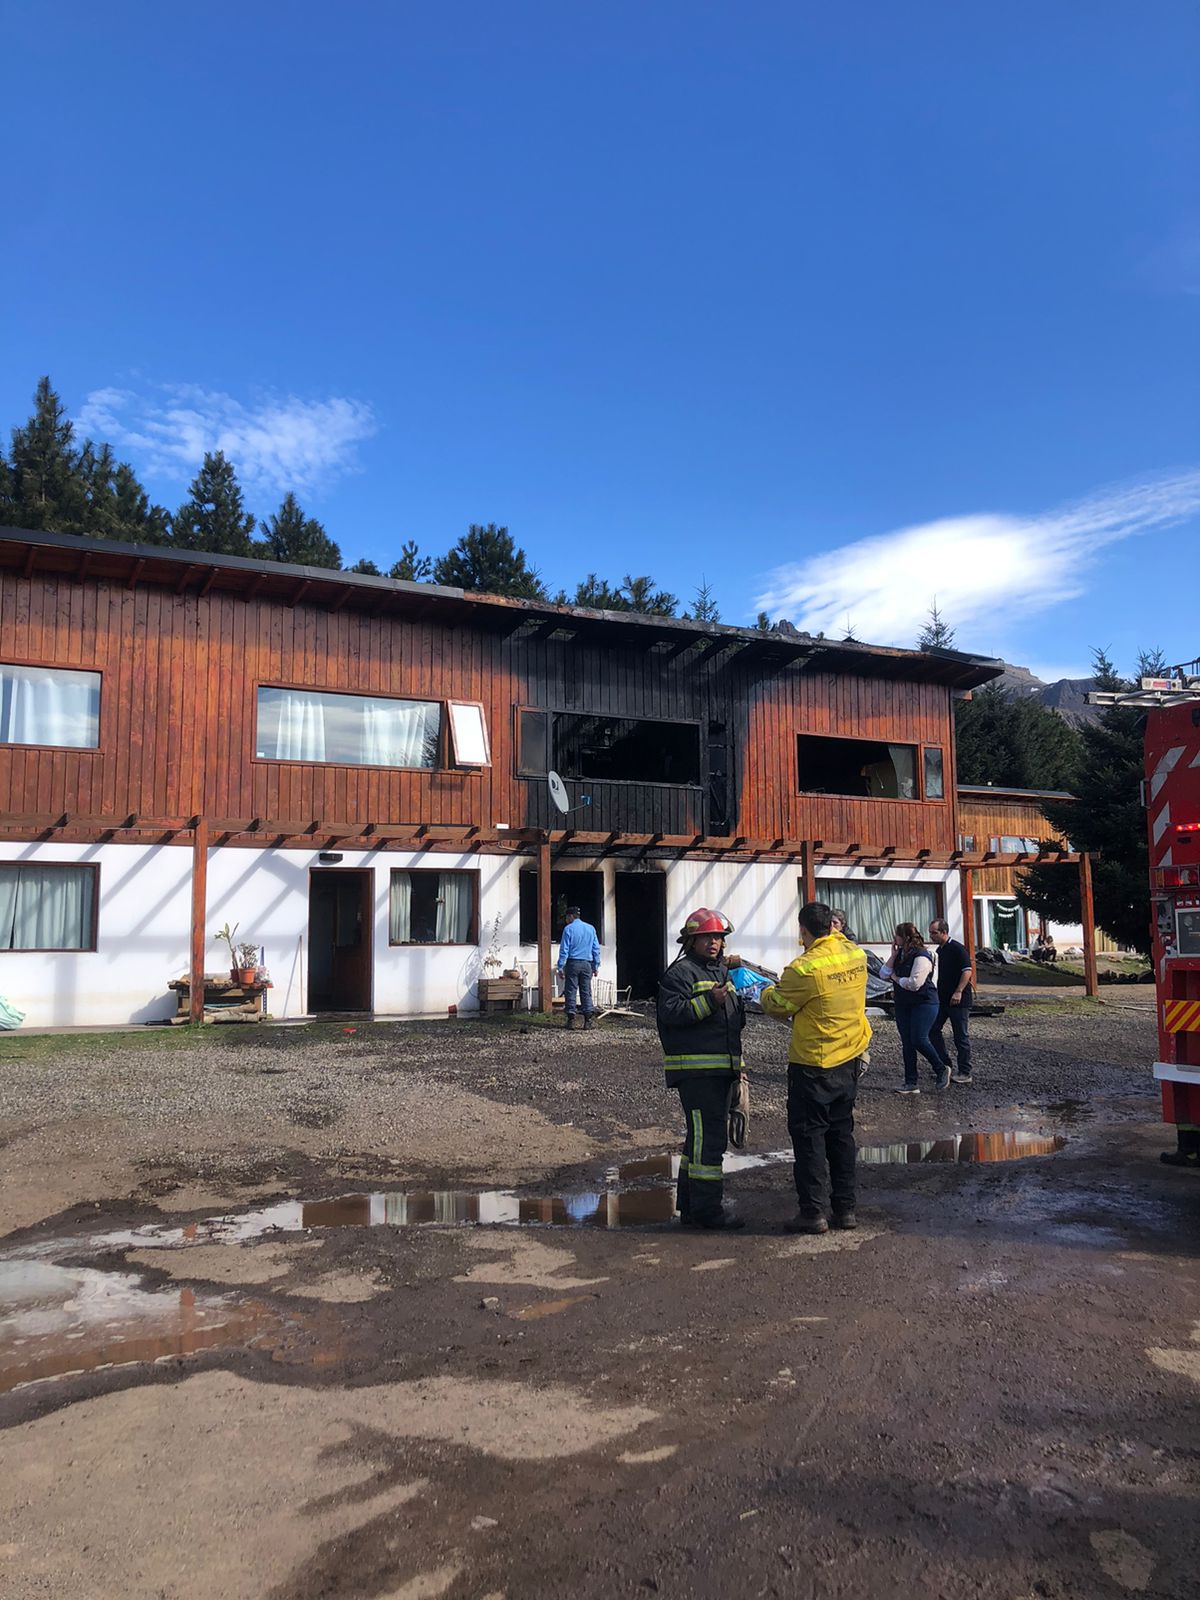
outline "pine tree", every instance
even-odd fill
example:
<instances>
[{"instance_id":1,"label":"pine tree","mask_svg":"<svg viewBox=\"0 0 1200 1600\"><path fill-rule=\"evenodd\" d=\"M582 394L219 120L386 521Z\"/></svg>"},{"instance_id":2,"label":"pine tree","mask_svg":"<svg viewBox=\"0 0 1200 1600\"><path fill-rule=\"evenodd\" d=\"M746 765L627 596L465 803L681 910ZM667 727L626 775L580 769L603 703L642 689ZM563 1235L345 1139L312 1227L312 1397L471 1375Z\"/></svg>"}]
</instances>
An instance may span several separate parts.
<instances>
[{"instance_id":1,"label":"pine tree","mask_svg":"<svg viewBox=\"0 0 1200 1600\"><path fill-rule=\"evenodd\" d=\"M1144 813L1140 796L1143 762L1144 709L1109 705L1098 720L1081 728L1081 757L1073 786L1076 803L1045 803L1044 810L1055 836L1069 840L1076 850L1093 852L1093 887L1096 922L1121 944L1149 953L1148 858ZM1019 874L1018 900L1031 910L1059 922L1078 922L1080 915L1078 875L1066 868L1046 865ZM1101 687L1115 693L1132 687L1117 671L1105 651L1094 652L1094 675Z\"/></svg>"},{"instance_id":2,"label":"pine tree","mask_svg":"<svg viewBox=\"0 0 1200 1600\"><path fill-rule=\"evenodd\" d=\"M250 556L256 518L244 508L242 492L232 465L221 451L206 454L201 468L190 486L189 499L179 508L173 520L174 540L180 548L240 556Z\"/></svg>"},{"instance_id":3,"label":"pine tree","mask_svg":"<svg viewBox=\"0 0 1200 1600\"><path fill-rule=\"evenodd\" d=\"M507 528L491 523L485 525L470 525L468 531L447 554L436 561L433 577L437 583L474 591L530 599L545 599L545 592L538 573L528 566L525 553L516 546Z\"/></svg>"},{"instance_id":4,"label":"pine tree","mask_svg":"<svg viewBox=\"0 0 1200 1600\"><path fill-rule=\"evenodd\" d=\"M935 597L929 609L928 617L917 642L917 650L949 649L953 648L955 633L944 621L939 612Z\"/></svg>"},{"instance_id":5,"label":"pine tree","mask_svg":"<svg viewBox=\"0 0 1200 1600\"><path fill-rule=\"evenodd\" d=\"M171 544L170 516L165 508L152 502L129 464L119 463L113 476L111 499L111 532L106 536L131 542L158 545Z\"/></svg>"},{"instance_id":6,"label":"pine tree","mask_svg":"<svg viewBox=\"0 0 1200 1600\"><path fill-rule=\"evenodd\" d=\"M362 558L347 569L351 573L362 575L382 576L380 569L374 561L368 558Z\"/></svg>"},{"instance_id":7,"label":"pine tree","mask_svg":"<svg viewBox=\"0 0 1200 1600\"><path fill-rule=\"evenodd\" d=\"M402 545L400 557L389 570L388 576L396 581L419 582L429 581L432 575L433 567L432 558L420 555L416 541L411 540Z\"/></svg>"},{"instance_id":8,"label":"pine tree","mask_svg":"<svg viewBox=\"0 0 1200 1600\"><path fill-rule=\"evenodd\" d=\"M700 583L695 592L695 598L690 614L691 618L699 622L718 624L720 620L720 612L711 588L707 582L706 577L702 574Z\"/></svg>"},{"instance_id":9,"label":"pine tree","mask_svg":"<svg viewBox=\"0 0 1200 1600\"><path fill-rule=\"evenodd\" d=\"M577 606L592 609L616 611L628 610L628 606L619 588L614 589L604 580L600 580L595 573L590 573L576 588L573 604Z\"/></svg>"},{"instance_id":10,"label":"pine tree","mask_svg":"<svg viewBox=\"0 0 1200 1600\"><path fill-rule=\"evenodd\" d=\"M336 543L332 541L319 521L305 516L294 494L289 491L274 516L259 525L266 541L254 551L272 560L295 565L341 569L341 553Z\"/></svg>"},{"instance_id":11,"label":"pine tree","mask_svg":"<svg viewBox=\"0 0 1200 1600\"><path fill-rule=\"evenodd\" d=\"M966 784L1045 790L1072 788L1082 751L1079 732L1062 718L1032 698L1011 698L993 684L975 691L971 700L956 703L956 742L958 782Z\"/></svg>"},{"instance_id":12,"label":"pine tree","mask_svg":"<svg viewBox=\"0 0 1200 1600\"><path fill-rule=\"evenodd\" d=\"M33 413L24 427L12 429L7 484L6 520L17 526L40 530L81 533L86 531L89 518L88 482L80 464L80 452L74 444L74 427L48 377L43 377L37 385Z\"/></svg>"},{"instance_id":13,"label":"pine tree","mask_svg":"<svg viewBox=\"0 0 1200 1600\"><path fill-rule=\"evenodd\" d=\"M767 632L771 631L772 625L770 617L766 611L761 611L757 614L755 626L758 631Z\"/></svg>"},{"instance_id":14,"label":"pine tree","mask_svg":"<svg viewBox=\"0 0 1200 1600\"><path fill-rule=\"evenodd\" d=\"M647 575L635 577L627 574L621 587L620 593L626 603L622 608L636 613L674 617L679 602L673 594L656 588L653 579Z\"/></svg>"}]
</instances>

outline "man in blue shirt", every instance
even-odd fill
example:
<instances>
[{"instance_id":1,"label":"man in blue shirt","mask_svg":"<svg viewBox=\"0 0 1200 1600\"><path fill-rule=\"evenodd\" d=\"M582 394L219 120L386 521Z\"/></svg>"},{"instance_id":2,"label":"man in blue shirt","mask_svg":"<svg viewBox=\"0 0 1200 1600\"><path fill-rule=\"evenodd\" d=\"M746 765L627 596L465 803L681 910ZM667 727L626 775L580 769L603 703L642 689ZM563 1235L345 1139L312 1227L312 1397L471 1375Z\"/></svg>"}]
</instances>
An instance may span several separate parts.
<instances>
[{"instance_id":1,"label":"man in blue shirt","mask_svg":"<svg viewBox=\"0 0 1200 1600\"><path fill-rule=\"evenodd\" d=\"M560 942L557 967L564 975L564 993L567 1029L574 1029L577 1003L581 1004L585 1031L594 1028L594 1010L592 994L592 979L600 969L600 945L595 928L582 920L579 907L568 907Z\"/></svg>"}]
</instances>

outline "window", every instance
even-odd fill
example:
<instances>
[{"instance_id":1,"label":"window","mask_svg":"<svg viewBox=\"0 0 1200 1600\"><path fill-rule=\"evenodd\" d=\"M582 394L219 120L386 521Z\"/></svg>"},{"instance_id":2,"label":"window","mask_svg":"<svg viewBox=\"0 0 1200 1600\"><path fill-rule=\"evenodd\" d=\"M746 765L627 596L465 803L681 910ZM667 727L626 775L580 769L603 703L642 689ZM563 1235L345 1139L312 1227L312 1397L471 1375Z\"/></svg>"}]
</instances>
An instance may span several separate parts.
<instances>
[{"instance_id":1,"label":"window","mask_svg":"<svg viewBox=\"0 0 1200 1600\"><path fill-rule=\"evenodd\" d=\"M993 848L998 848L1001 853L1036 853L1039 848L1038 841L1025 836L1001 836L998 841L993 842Z\"/></svg>"},{"instance_id":2,"label":"window","mask_svg":"<svg viewBox=\"0 0 1200 1600\"><path fill-rule=\"evenodd\" d=\"M407 768L433 769L437 763L441 721L441 703L259 686L258 692L256 754L261 759Z\"/></svg>"},{"instance_id":3,"label":"window","mask_svg":"<svg viewBox=\"0 0 1200 1600\"><path fill-rule=\"evenodd\" d=\"M100 674L96 672L0 664L0 744L19 744L96 749L99 741Z\"/></svg>"},{"instance_id":4,"label":"window","mask_svg":"<svg viewBox=\"0 0 1200 1600\"><path fill-rule=\"evenodd\" d=\"M961 851L971 853L975 852L976 846L976 838L972 835L966 835L960 834L958 837L958 849Z\"/></svg>"},{"instance_id":5,"label":"window","mask_svg":"<svg viewBox=\"0 0 1200 1600\"><path fill-rule=\"evenodd\" d=\"M448 703L449 723L453 760L457 766L485 766L491 764L486 724L482 704L475 702L452 702Z\"/></svg>"},{"instance_id":6,"label":"window","mask_svg":"<svg viewBox=\"0 0 1200 1600\"><path fill-rule=\"evenodd\" d=\"M390 944L476 944L478 940L478 873L467 871L402 870L392 870L390 879L389 940Z\"/></svg>"},{"instance_id":7,"label":"window","mask_svg":"<svg viewBox=\"0 0 1200 1600\"><path fill-rule=\"evenodd\" d=\"M945 796L944 786L943 753L941 747L925 747L923 753L924 777L924 799L929 800L942 800Z\"/></svg>"},{"instance_id":8,"label":"window","mask_svg":"<svg viewBox=\"0 0 1200 1600\"><path fill-rule=\"evenodd\" d=\"M820 879L817 886L819 898L846 911L855 940L863 944L891 945L896 924L906 921L915 923L924 938L930 921L943 915L937 886L929 883L889 883Z\"/></svg>"},{"instance_id":9,"label":"window","mask_svg":"<svg viewBox=\"0 0 1200 1600\"><path fill-rule=\"evenodd\" d=\"M604 877L600 872L551 871L551 939L556 943L561 937L568 906L578 906L583 920L595 927L598 939L603 940L603 915ZM537 873L527 869L519 873L520 943L530 945L537 943Z\"/></svg>"},{"instance_id":10,"label":"window","mask_svg":"<svg viewBox=\"0 0 1200 1600\"><path fill-rule=\"evenodd\" d=\"M912 800L917 799L916 776L916 747L909 745L801 734L798 741L799 792Z\"/></svg>"},{"instance_id":11,"label":"window","mask_svg":"<svg viewBox=\"0 0 1200 1600\"><path fill-rule=\"evenodd\" d=\"M517 770L520 775L545 777L550 767L550 712L523 709L518 712L517 743Z\"/></svg>"},{"instance_id":12,"label":"window","mask_svg":"<svg viewBox=\"0 0 1200 1600\"><path fill-rule=\"evenodd\" d=\"M517 772L524 776L544 776L551 767L566 778L698 786L700 782L700 738L697 724L523 709L517 713Z\"/></svg>"},{"instance_id":13,"label":"window","mask_svg":"<svg viewBox=\"0 0 1200 1600\"><path fill-rule=\"evenodd\" d=\"M94 865L28 864L0 863L0 951L86 951L96 949L96 884L98 868Z\"/></svg>"}]
</instances>

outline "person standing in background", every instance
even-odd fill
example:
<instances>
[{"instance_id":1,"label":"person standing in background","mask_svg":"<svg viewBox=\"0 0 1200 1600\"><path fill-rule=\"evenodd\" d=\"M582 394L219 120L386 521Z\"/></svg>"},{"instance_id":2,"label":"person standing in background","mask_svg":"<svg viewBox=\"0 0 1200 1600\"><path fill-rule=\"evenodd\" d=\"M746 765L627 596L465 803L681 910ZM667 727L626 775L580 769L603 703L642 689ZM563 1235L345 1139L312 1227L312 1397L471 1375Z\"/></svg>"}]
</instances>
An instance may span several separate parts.
<instances>
[{"instance_id":1,"label":"person standing in background","mask_svg":"<svg viewBox=\"0 0 1200 1600\"><path fill-rule=\"evenodd\" d=\"M938 1001L937 1017L929 1034L929 1041L947 1071L951 1071L951 1063L943 1038L943 1028L948 1019L951 1025L957 1064L951 1080L959 1085L973 1082L969 1028L969 1018L973 997L972 981L973 970L969 953L962 943L951 938L948 923L943 919L935 919L930 925L930 939L937 948L936 986Z\"/></svg>"},{"instance_id":2,"label":"person standing in background","mask_svg":"<svg viewBox=\"0 0 1200 1600\"><path fill-rule=\"evenodd\" d=\"M560 941L557 968L564 976L565 1028L574 1029L577 1004L582 1008L585 1031L594 1028L594 1010L591 979L599 973L600 947L597 933L594 927L581 919L580 907L568 907Z\"/></svg>"},{"instance_id":3,"label":"person standing in background","mask_svg":"<svg viewBox=\"0 0 1200 1600\"><path fill-rule=\"evenodd\" d=\"M906 1095L920 1094L917 1069L918 1053L928 1061L934 1074L935 1088L944 1089L950 1084L950 1071L932 1047L928 1036L938 1014L938 998L933 979L934 959L923 944L918 928L912 922L902 922L896 926L890 958L881 969L881 976L892 981L896 1022L901 1041L904 1066L904 1083L896 1092Z\"/></svg>"}]
</instances>

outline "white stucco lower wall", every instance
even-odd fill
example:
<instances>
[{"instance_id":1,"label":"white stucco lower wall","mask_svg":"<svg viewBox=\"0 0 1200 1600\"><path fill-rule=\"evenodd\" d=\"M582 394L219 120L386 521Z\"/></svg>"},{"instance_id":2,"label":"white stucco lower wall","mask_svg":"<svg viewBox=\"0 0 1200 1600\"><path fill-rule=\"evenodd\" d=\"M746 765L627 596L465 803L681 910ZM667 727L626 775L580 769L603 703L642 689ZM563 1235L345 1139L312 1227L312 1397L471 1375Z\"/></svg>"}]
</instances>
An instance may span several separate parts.
<instances>
[{"instance_id":1,"label":"white stucco lower wall","mask_svg":"<svg viewBox=\"0 0 1200 1600\"><path fill-rule=\"evenodd\" d=\"M26 1014L26 1026L99 1025L161 1020L175 1013L177 1000L166 984L188 971L191 910L191 850L176 846L33 844L5 846L3 860L99 864L100 873L96 952L0 952L0 993ZM505 968L518 961L536 983L536 948L520 945L518 873L532 863L515 856L342 852L338 866L373 872L373 1009L381 1014L442 1015L451 1004L465 1011L477 1007L475 985L494 937ZM239 937L264 947L273 985L268 1002L271 1015L283 1019L307 1015L309 876L319 864L318 851L227 848L209 852L207 906L207 971L225 970L228 953L210 937L223 923L239 924ZM675 935L690 910L704 904L724 911L737 929L730 946L748 961L778 970L796 953L799 874L796 864L685 861L646 864L667 879L663 966L676 954ZM479 944L467 946L389 946L390 871L399 868L479 872ZM956 874L899 867L873 879L862 869L820 868L817 875L817 897L837 904L836 883L844 879L942 884L945 914L956 937L962 934ZM615 879L630 863L561 860L555 870L603 871L605 899L601 977L617 979Z\"/></svg>"},{"instance_id":2,"label":"white stucco lower wall","mask_svg":"<svg viewBox=\"0 0 1200 1600\"><path fill-rule=\"evenodd\" d=\"M186 970L190 936L191 850L168 846L33 844L0 845L2 861L99 865L97 950L61 953L0 951L0 992L25 1014L26 1027L86 1025L155 1021L173 1015L177 1001L166 983Z\"/></svg>"}]
</instances>

